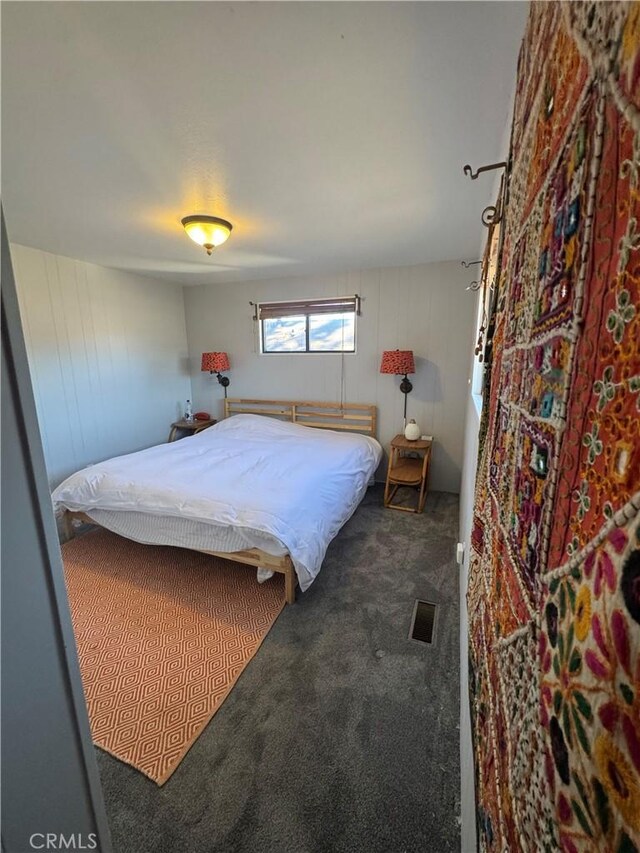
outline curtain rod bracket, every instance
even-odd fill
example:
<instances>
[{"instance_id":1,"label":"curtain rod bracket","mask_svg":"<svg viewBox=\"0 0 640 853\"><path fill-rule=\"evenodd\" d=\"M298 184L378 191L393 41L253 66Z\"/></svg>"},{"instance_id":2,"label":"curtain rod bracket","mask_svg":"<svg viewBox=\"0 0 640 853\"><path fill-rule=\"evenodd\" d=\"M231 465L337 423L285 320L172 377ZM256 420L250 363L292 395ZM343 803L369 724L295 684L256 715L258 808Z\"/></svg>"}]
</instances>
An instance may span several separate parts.
<instances>
[{"instance_id":1,"label":"curtain rod bracket","mask_svg":"<svg viewBox=\"0 0 640 853\"><path fill-rule=\"evenodd\" d=\"M507 167L507 161L503 161L480 167L474 172L471 166L468 164L463 167L463 171L465 175L469 176L471 180L476 180L481 173Z\"/></svg>"}]
</instances>

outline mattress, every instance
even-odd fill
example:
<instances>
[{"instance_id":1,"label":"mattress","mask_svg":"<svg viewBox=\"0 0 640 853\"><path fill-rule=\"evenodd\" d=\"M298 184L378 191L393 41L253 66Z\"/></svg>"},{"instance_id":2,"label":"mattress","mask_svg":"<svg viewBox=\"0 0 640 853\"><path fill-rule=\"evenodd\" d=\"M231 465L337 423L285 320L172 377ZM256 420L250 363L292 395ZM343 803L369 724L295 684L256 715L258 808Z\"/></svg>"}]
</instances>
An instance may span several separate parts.
<instances>
[{"instance_id":1,"label":"mattress","mask_svg":"<svg viewBox=\"0 0 640 853\"><path fill-rule=\"evenodd\" d=\"M302 590L307 589L319 572L329 543L357 508L379 463L383 449L372 437L292 424L259 415L237 414L191 437L99 463L70 476L53 491L55 507L84 512L102 525L137 541L227 552L255 546L280 556L284 547L291 557Z\"/></svg>"},{"instance_id":2,"label":"mattress","mask_svg":"<svg viewBox=\"0 0 640 853\"><path fill-rule=\"evenodd\" d=\"M93 509L86 514L100 525L126 538L147 544L170 545L194 550L230 552L253 548L258 548L275 556L284 556L287 552L286 546L268 533L248 528L235 528L229 525L217 525L177 516L156 516L134 511L118 511Z\"/></svg>"}]
</instances>

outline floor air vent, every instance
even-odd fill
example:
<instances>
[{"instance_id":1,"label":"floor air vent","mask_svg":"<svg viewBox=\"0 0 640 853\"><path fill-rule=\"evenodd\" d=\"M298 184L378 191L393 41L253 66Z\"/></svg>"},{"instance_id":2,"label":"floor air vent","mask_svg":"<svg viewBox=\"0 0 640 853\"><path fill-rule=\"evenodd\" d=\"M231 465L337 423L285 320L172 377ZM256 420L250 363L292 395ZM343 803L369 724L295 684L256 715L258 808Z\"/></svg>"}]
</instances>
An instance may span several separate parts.
<instances>
[{"instance_id":1,"label":"floor air vent","mask_svg":"<svg viewBox=\"0 0 640 853\"><path fill-rule=\"evenodd\" d=\"M436 605L430 602L420 600L416 600L409 635L409 639L430 644L432 643L435 629L436 611Z\"/></svg>"}]
</instances>

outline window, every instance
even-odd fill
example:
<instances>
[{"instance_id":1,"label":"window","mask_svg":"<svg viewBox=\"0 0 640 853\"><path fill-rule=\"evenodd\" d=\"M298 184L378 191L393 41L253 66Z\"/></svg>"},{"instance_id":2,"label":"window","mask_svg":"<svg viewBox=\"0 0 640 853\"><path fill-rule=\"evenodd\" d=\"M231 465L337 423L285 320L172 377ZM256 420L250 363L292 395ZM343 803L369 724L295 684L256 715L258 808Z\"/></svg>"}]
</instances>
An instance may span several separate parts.
<instances>
[{"instance_id":1,"label":"window","mask_svg":"<svg viewBox=\"0 0 640 853\"><path fill-rule=\"evenodd\" d=\"M355 352L355 335L356 315L359 311L359 296L355 296L313 300L299 300L287 302L261 303L258 307L258 317L261 327L261 347L263 353Z\"/></svg>"}]
</instances>

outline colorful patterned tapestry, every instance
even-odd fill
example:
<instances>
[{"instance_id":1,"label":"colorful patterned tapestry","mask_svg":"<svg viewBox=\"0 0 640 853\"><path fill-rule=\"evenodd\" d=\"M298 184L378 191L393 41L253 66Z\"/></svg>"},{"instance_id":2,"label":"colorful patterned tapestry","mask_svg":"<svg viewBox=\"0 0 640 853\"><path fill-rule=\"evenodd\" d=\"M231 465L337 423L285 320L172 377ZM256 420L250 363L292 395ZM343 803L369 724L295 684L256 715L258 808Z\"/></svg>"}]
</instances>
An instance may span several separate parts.
<instances>
[{"instance_id":1,"label":"colorful patterned tapestry","mask_svg":"<svg viewBox=\"0 0 640 853\"><path fill-rule=\"evenodd\" d=\"M485 397L486 426L477 479L469 593L471 684L480 850L495 851L605 851L627 853L640 847L640 3L571 3L533 3L519 61L490 386Z\"/></svg>"}]
</instances>

